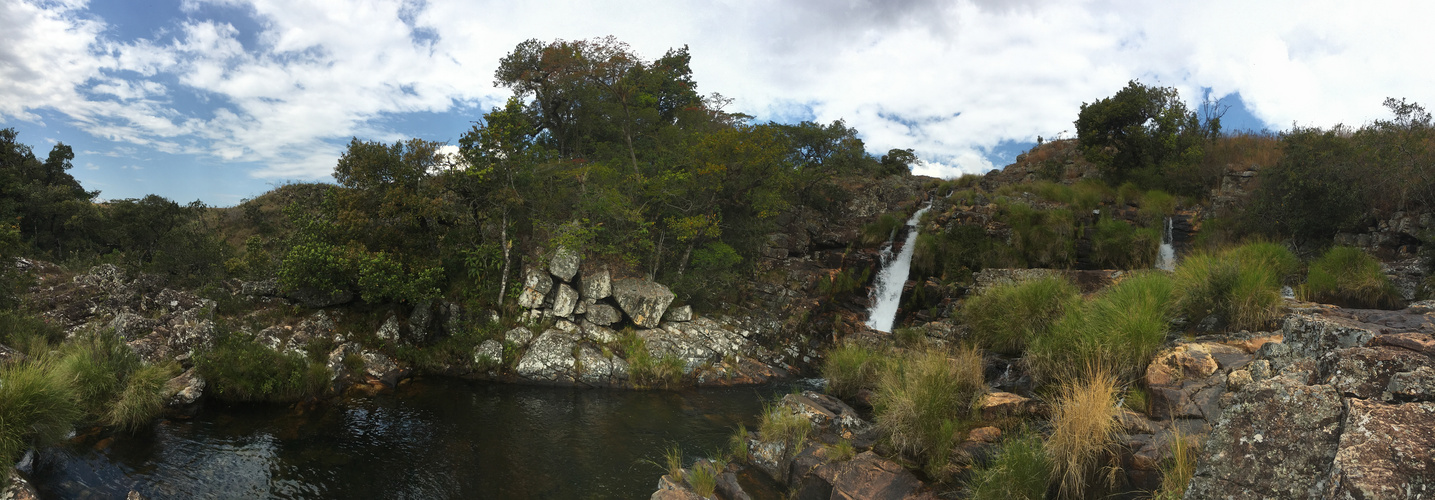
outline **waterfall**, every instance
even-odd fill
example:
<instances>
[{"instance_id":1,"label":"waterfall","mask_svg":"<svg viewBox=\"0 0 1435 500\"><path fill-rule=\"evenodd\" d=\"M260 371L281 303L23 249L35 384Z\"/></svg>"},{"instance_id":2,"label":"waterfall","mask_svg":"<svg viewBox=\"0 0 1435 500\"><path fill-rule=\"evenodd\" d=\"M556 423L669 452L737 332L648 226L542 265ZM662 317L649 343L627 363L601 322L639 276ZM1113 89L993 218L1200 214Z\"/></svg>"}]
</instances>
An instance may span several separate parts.
<instances>
[{"instance_id":1,"label":"waterfall","mask_svg":"<svg viewBox=\"0 0 1435 500\"><path fill-rule=\"evenodd\" d=\"M922 215L931 207L930 203L917 211L905 224L911 228L899 253L894 257L892 253L896 230L883 248L880 255L882 268L876 279L872 292L872 301L867 326L875 330L890 332L896 317L903 287L909 275L910 265L918 232L917 225Z\"/></svg>"},{"instance_id":2,"label":"waterfall","mask_svg":"<svg viewBox=\"0 0 1435 500\"><path fill-rule=\"evenodd\" d=\"M1170 216L1165 219L1165 225L1161 243L1159 247L1157 260L1155 266L1158 269L1169 271L1173 271L1175 264L1175 257L1173 243L1173 220Z\"/></svg>"}]
</instances>

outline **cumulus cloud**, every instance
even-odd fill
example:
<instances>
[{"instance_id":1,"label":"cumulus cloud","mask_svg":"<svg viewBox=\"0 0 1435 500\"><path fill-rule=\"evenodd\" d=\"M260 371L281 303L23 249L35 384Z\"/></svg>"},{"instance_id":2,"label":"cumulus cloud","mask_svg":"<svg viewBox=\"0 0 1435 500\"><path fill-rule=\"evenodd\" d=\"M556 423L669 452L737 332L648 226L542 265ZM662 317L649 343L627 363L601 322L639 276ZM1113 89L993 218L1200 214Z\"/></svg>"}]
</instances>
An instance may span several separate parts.
<instances>
[{"instance_id":1,"label":"cumulus cloud","mask_svg":"<svg viewBox=\"0 0 1435 500\"><path fill-rule=\"evenodd\" d=\"M492 106L508 95L491 84L497 61L523 39L577 39L613 34L650 59L673 47L689 45L700 92L720 92L736 100L730 108L768 119L846 120L878 155L890 148L913 148L924 160L917 173L945 176L991 169L997 146L1069 133L1080 104L1113 94L1130 79L1177 88L1193 104L1207 88L1216 97L1238 92L1252 114L1273 127L1362 123L1383 114L1380 103L1387 95L1435 103L1421 51L1435 39L1422 23L1435 15L1435 4L1416 2L1144 2L1133 0L1060 1L810 0L797 2L563 1L540 2L377 0L184 0L184 19L174 19L165 39L121 38L80 1L19 0L0 5L0 120L39 121L38 110L53 110L95 137L152 149L266 165L251 174L261 177L321 177L328 174L349 136L388 141L407 137L389 118L406 114ZM254 33L243 33L230 18L203 17L208 4L251 18Z\"/></svg>"}]
</instances>

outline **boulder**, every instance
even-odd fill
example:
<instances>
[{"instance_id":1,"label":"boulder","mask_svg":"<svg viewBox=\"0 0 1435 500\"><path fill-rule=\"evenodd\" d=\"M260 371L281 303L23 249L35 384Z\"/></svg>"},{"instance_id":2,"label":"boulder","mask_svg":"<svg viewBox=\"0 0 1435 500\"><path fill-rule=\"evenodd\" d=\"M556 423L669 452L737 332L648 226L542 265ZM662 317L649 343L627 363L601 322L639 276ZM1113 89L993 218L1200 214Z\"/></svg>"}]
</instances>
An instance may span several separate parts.
<instances>
[{"instance_id":1,"label":"boulder","mask_svg":"<svg viewBox=\"0 0 1435 500\"><path fill-rule=\"evenodd\" d=\"M386 320L379 328L376 332L377 337L382 340L389 342L398 342L400 334L400 324L396 315L390 314Z\"/></svg>"},{"instance_id":2,"label":"boulder","mask_svg":"<svg viewBox=\"0 0 1435 500\"><path fill-rule=\"evenodd\" d=\"M553 315L557 317L568 317L572 315L579 298L578 292L566 284L559 284L558 289L554 296L553 311Z\"/></svg>"},{"instance_id":3,"label":"boulder","mask_svg":"<svg viewBox=\"0 0 1435 500\"><path fill-rule=\"evenodd\" d=\"M609 328L599 325L587 320L583 320L579 325L585 337L588 339L601 344L609 344L619 341L618 333Z\"/></svg>"},{"instance_id":4,"label":"boulder","mask_svg":"<svg viewBox=\"0 0 1435 500\"><path fill-rule=\"evenodd\" d=\"M675 322L682 322L691 321L693 317L691 306L685 305L680 307L670 308L663 316L662 321Z\"/></svg>"},{"instance_id":5,"label":"boulder","mask_svg":"<svg viewBox=\"0 0 1435 500\"><path fill-rule=\"evenodd\" d=\"M157 325L156 321L131 312L121 312L114 317L109 324L110 328L114 329L115 333L125 340L130 340L142 338L150 333Z\"/></svg>"},{"instance_id":6,"label":"boulder","mask_svg":"<svg viewBox=\"0 0 1435 500\"><path fill-rule=\"evenodd\" d=\"M632 320L634 324L644 328L654 328L658 325L667 308L674 298L674 294L665 286L655 282L639 279L630 278L614 281L612 288L613 296L623 311Z\"/></svg>"},{"instance_id":7,"label":"boulder","mask_svg":"<svg viewBox=\"0 0 1435 500\"><path fill-rule=\"evenodd\" d=\"M575 334L556 329L548 329L534 339L515 368L515 374L528 381L542 383L572 383L575 365L574 350L579 339Z\"/></svg>"},{"instance_id":8,"label":"boulder","mask_svg":"<svg viewBox=\"0 0 1435 500\"><path fill-rule=\"evenodd\" d=\"M493 367L502 364L503 356L503 346L498 340L488 339L483 342L475 348L473 356L473 365L481 369Z\"/></svg>"},{"instance_id":9,"label":"boulder","mask_svg":"<svg viewBox=\"0 0 1435 500\"><path fill-rule=\"evenodd\" d=\"M589 271L584 273L581 280L581 292L583 300L592 301L601 300L610 296L612 292L612 282L610 273L606 268L594 271Z\"/></svg>"},{"instance_id":10,"label":"boulder","mask_svg":"<svg viewBox=\"0 0 1435 500\"><path fill-rule=\"evenodd\" d=\"M387 356L377 351L365 350L360 353L364 361L364 373L390 387L397 386L399 381L408 375L408 370L401 367Z\"/></svg>"},{"instance_id":11,"label":"boulder","mask_svg":"<svg viewBox=\"0 0 1435 500\"><path fill-rule=\"evenodd\" d=\"M816 478L822 481L803 481L796 498L819 498L891 500L923 498L935 498L918 478L900 465L877 455L870 451L866 451L847 461L841 462L830 462L818 467L809 474L809 478ZM820 495L827 492L828 496Z\"/></svg>"},{"instance_id":12,"label":"boulder","mask_svg":"<svg viewBox=\"0 0 1435 500\"><path fill-rule=\"evenodd\" d=\"M1391 347L1355 347L1333 351L1322 358L1321 370L1328 378L1328 383L1332 385L1345 396L1360 398L1380 398L1396 374L1408 373L1422 367L1428 369L1435 367L1435 361L1428 356L1404 349Z\"/></svg>"},{"instance_id":13,"label":"boulder","mask_svg":"<svg viewBox=\"0 0 1435 500\"><path fill-rule=\"evenodd\" d=\"M1422 366L1413 371L1393 374L1386 390L1392 400L1399 401L1435 401L1435 370L1427 366Z\"/></svg>"},{"instance_id":14,"label":"boulder","mask_svg":"<svg viewBox=\"0 0 1435 500\"><path fill-rule=\"evenodd\" d=\"M1283 375L1255 383L1246 390L1234 395L1232 403L1220 417L1203 448L1203 454L1185 495L1187 499L1231 498L1319 498L1326 486L1326 474L1339 445L1343 408L1339 393L1330 385L1309 385L1291 376Z\"/></svg>"},{"instance_id":15,"label":"boulder","mask_svg":"<svg viewBox=\"0 0 1435 500\"><path fill-rule=\"evenodd\" d=\"M526 344L533 338L533 334L528 328L520 326L512 329L505 333L505 340L510 343L520 345Z\"/></svg>"},{"instance_id":16,"label":"boulder","mask_svg":"<svg viewBox=\"0 0 1435 500\"><path fill-rule=\"evenodd\" d=\"M168 407L175 408L182 408L193 404L201 397L206 386L205 380L198 374L194 368L190 368L181 374L171 379L164 384L161 394Z\"/></svg>"},{"instance_id":17,"label":"boulder","mask_svg":"<svg viewBox=\"0 0 1435 500\"><path fill-rule=\"evenodd\" d=\"M596 347L586 344L582 344L577 355L576 367L578 372L578 380L584 384L596 386L606 386L619 384L628 378L629 366L627 362L619 357L604 353Z\"/></svg>"},{"instance_id":18,"label":"boulder","mask_svg":"<svg viewBox=\"0 0 1435 500\"><path fill-rule=\"evenodd\" d=\"M1427 402L1394 404L1356 399L1348 399L1348 410L1324 497L1360 499L1393 498L1430 498L1435 487L1435 403Z\"/></svg>"},{"instance_id":19,"label":"boulder","mask_svg":"<svg viewBox=\"0 0 1435 500\"><path fill-rule=\"evenodd\" d=\"M433 302L430 300L423 300L415 305L408 319L409 333L409 340L415 344L422 344L427 340L429 331L433 317Z\"/></svg>"},{"instance_id":20,"label":"boulder","mask_svg":"<svg viewBox=\"0 0 1435 500\"><path fill-rule=\"evenodd\" d=\"M552 277L545 271L534 268L527 268L522 291L518 299L519 306L530 309L536 309L542 306L547 295L552 288L553 282Z\"/></svg>"},{"instance_id":21,"label":"boulder","mask_svg":"<svg viewBox=\"0 0 1435 500\"><path fill-rule=\"evenodd\" d=\"M586 315L586 319L593 324L606 327L617 323L621 321L621 314L618 309L610 305L603 303L599 303L588 306Z\"/></svg>"},{"instance_id":22,"label":"boulder","mask_svg":"<svg viewBox=\"0 0 1435 500\"><path fill-rule=\"evenodd\" d=\"M564 246L560 246L555 253L549 264L549 270L551 274L565 282L571 282L573 278L577 273L581 259L578 253Z\"/></svg>"}]
</instances>

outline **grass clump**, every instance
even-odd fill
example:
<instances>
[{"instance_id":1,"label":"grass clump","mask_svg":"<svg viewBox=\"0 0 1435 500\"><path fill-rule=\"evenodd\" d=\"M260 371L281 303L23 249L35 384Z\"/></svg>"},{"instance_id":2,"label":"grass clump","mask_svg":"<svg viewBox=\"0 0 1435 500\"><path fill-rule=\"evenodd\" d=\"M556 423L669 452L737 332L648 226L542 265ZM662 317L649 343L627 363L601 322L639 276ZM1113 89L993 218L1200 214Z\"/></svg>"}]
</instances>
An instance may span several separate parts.
<instances>
[{"instance_id":1,"label":"grass clump","mask_svg":"<svg viewBox=\"0 0 1435 500\"><path fill-rule=\"evenodd\" d=\"M877 350L850 343L846 343L830 349L821 369L822 376L828 381L827 391L835 396L845 399L854 396L862 389L872 389L876 387L877 379L883 365L884 354Z\"/></svg>"},{"instance_id":2,"label":"grass clump","mask_svg":"<svg viewBox=\"0 0 1435 500\"><path fill-rule=\"evenodd\" d=\"M970 299L963 305L961 316L971 326L973 336L981 346L993 351L1008 354L1019 354L1032 339L1044 334L1062 315L1065 310L1075 305L1079 299L1079 294L1075 286L1061 277L1051 276L1014 284L997 285Z\"/></svg>"},{"instance_id":3,"label":"grass clump","mask_svg":"<svg viewBox=\"0 0 1435 500\"><path fill-rule=\"evenodd\" d=\"M74 387L79 405L89 415L100 418L106 414L117 397L126 387L125 380L141 366L141 359L112 331L84 333L72 342L64 345L60 351L57 368Z\"/></svg>"},{"instance_id":4,"label":"grass clump","mask_svg":"<svg viewBox=\"0 0 1435 500\"><path fill-rule=\"evenodd\" d=\"M1280 288L1285 277L1294 273L1299 264L1298 259L1281 245L1270 243L1252 243L1218 253L1198 253L1187 258L1176 268L1174 296L1178 310L1195 322L1214 315L1232 329L1257 330L1279 315L1281 304Z\"/></svg>"},{"instance_id":5,"label":"grass clump","mask_svg":"<svg viewBox=\"0 0 1435 500\"><path fill-rule=\"evenodd\" d=\"M1150 268L1155 261L1161 241L1160 233L1154 228L1140 228L1132 226L1124 221L1103 217L1097 223L1090 234L1091 248L1091 260L1098 266L1108 269L1135 269Z\"/></svg>"},{"instance_id":6,"label":"grass clump","mask_svg":"<svg viewBox=\"0 0 1435 500\"><path fill-rule=\"evenodd\" d=\"M77 403L76 395L64 372L51 360L46 359L0 367L0 464L13 464L27 448L52 445L64 439L75 423L83 417L84 411Z\"/></svg>"},{"instance_id":7,"label":"grass clump","mask_svg":"<svg viewBox=\"0 0 1435 500\"><path fill-rule=\"evenodd\" d=\"M1003 211L1003 218L1012 228L1010 244L1015 251L1024 260L1028 267L1067 268L1075 261L1075 235L1076 229L1075 218L1071 210L1063 209L1038 210L1022 203L1008 203Z\"/></svg>"},{"instance_id":8,"label":"grass clump","mask_svg":"<svg viewBox=\"0 0 1435 500\"><path fill-rule=\"evenodd\" d=\"M1152 190L1145 193L1140 199L1138 213L1142 221L1149 226L1156 226L1164 223L1164 219L1174 213L1178 202L1175 197L1161 190Z\"/></svg>"},{"instance_id":9,"label":"grass clump","mask_svg":"<svg viewBox=\"0 0 1435 500\"><path fill-rule=\"evenodd\" d=\"M689 470L686 478L687 482L692 489L694 493L703 498L714 498L718 474L720 473L715 464L705 460L695 462Z\"/></svg>"},{"instance_id":10,"label":"grass clump","mask_svg":"<svg viewBox=\"0 0 1435 500\"><path fill-rule=\"evenodd\" d=\"M833 461L838 462L850 460L855 457L856 451L850 440L844 439L832 445L827 446L827 450L829 454L829 458Z\"/></svg>"},{"instance_id":11,"label":"grass clump","mask_svg":"<svg viewBox=\"0 0 1435 500\"><path fill-rule=\"evenodd\" d=\"M17 310L0 310L0 344L13 348L29 356L35 356L43 354L49 351L51 345L61 342L65 336L64 332L59 328L37 317L23 313Z\"/></svg>"},{"instance_id":12,"label":"grass clump","mask_svg":"<svg viewBox=\"0 0 1435 500\"><path fill-rule=\"evenodd\" d=\"M761 422L758 432L760 440L766 442L780 443L782 447L782 455L778 461L780 465L795 456L812 430L811 421L804 416L788 409L780 404L765 405ZM787 470L785 466L780 480L786 480Z\"/></svg>"},{"instance_id":13,"label":"grass clump","mask_svg":"<svg viewBox=\"0 0 1435 500\"><path fill-rule=\"evenodd\" d=\"M969 418L974 405L985 391L982 355L976 348L961 347L951 357L942 350L932 350L897 359L881 378L874 399L875 421L897 450L912 457L924 459L929 473L944 468L954 435L963 421Z\"/></svg>"},{"instance_id":14,"label":"grass clump","mask_svg":"<svg viewBox=\"0 0 1435 500\"><path fill-rule=\"evenodd\" d=\"M1108 288L1085 303L1067 308L1063 317L1050 328L1049 332L1032 339L1027 354L1027 362L1035 378L1042 382L1070 380L1082 374L1081 367L1093 364L1110 368L1119 380L1131 380L1143 373L1151 357L1166 339L1171 317L1170 308L1173 285L1172 279L1164 273L1148 271L1133 274Z\"/></svg>"},{"instance_id":15,"label":"grass clump","mask_svg":"<svg viewBox=\"0 0 1435 500\"><path fill-rule=\"evenodd\" d=\"M668 354L655 358L646 346L646 342L630 328L622 330L619 341L629 365L630 379L636 388L674 388L681 383L685 368L682 360L674 355Z\"/></svg>"},{"instance_id":16,"label":"grass clump","mask_svg":"<svg viewBox=\"0 0 1435 500\"><path fill-rule=\"evenodd\" d=\"M1103 368L1089 368L1085 377L1064 384L1052 409L1050 423L1052 430L1044 446L1052 465L1053 478L1061 498L1085 498L1088 491L1100 483L1111 487L1115 478L1115 468L1106 468L1106 481L1093 482L1102 472L1102 461L1113 460L1116 438L1119 432L1117 399L1118 389L1116 378Z\"/></svg>"},{"instance_id":17,"label":"grass clump","mask_svg":"<svg viewBox=\"0 0 1435 500\"><path fill-rule=\"evenodd\" d=\"M1393 309L1401 306L1401 297L1382 270L1379 262L1359 248L1343 246L1337 246L1329 249L1317 260L1310 264L1304 294L1307 300L1338 305L1343 307Z\"/></svg>"},{"instance_id":18,"label":"grass clump","mask_svg":"<svg viewBox=\"0 0 1435 500\"><path fill-rule=\"evenodd\" d=\"M103 421L107 424L130 432L134 432L145 426L164 410L164 401L162 391L165 383L179 373L179 366L172 363L144 365L129 375L123 389L119 392L110 408L104 414Z\"/></svg>"},{"instance_id":19,"label":"grass clump","mask_svg":"<svg viewBox=\"0 0 1435 500\"><path fill-rule=\"evenodd\" d=\"M1192 446L1180 431L1178 426L1173 434L1167 448L1170 454L1163 462L1161 469L1161 475L1162 479L1160 488L1151 495L1154 500L1177 500L1182 498L1195 472L1198 448Z\"/></svg>"},{"instance_id":20,"label":"grass clump","mask_svg":"<svg viewBox=\"0 0 1435 500\"><path fill-rule=\"evenodd\" d=\"M319 395L326 389L330 375L324 363L312 361L297 353L279 353L240 335L221 334L214 349L200 353L195 358L195 366L213 390L212 394L221 399L242 402L289 402Z\"/></svg>"},{"instance_id":21,"label":"grass clump","mask_svg":"<svg viewBox=\"0 0 1435 500\"><path fill-rule=\"evenodd\" d=\"M745 461L750 458L749 437L749 432L744 424L739 424L737 428L729 438L728 445L728 453L732 460Z\"/></svg>"},{"instance_id":22,"label":"grass clump","mask_svg":"<svg viewBox=\"0 0 1435 500\"><path fill-rule=\"evenodd\" d=\"M1027 430L1004 441L994 460L987 464L975 468L968 482L969 498L975 500L1044 500L1048 488L1052 466L1039 434Z\"/></svg>"}]
</instances>

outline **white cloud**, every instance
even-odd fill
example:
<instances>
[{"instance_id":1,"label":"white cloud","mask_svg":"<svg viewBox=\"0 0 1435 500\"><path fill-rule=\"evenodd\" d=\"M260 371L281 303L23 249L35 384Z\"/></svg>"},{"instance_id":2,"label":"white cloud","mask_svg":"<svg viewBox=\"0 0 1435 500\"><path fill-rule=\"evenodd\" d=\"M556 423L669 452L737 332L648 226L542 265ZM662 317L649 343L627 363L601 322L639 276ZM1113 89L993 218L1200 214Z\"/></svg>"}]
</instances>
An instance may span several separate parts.
<instances>
[{"instance_id":1,"label":"white cloud","mask_svg":"<svg viewBox=\"0 0 1435 500\"><path fill-rule=\"evenodd\" d=\"M404 138L387 117L411 112L443 112L459 106L492 106L508 93L491 85L498 60L524 39L579 39L613 34L650 60L671 47L690 46L699 90L736 98L730 109L769 119L843 120L860 131L872 152L913 147L925 161L918 173L947 176L993 168L988 152L1004 141L1022 142L1069 132L1081 103L1111 95L1131 79L1177 87L1190 102L1207 86L1217 97L1238 91L1253 114L1271 126L1360 124L1384 113L1379 104L1388 95L1435 104L1434 71L1420 62L1435 36L1425 25L1435 12L1435 4L1416 2L1143 2L1134 0L979 2L934 0L762 2L538 2L377 0L185 0L186 19L172 20L172 40L119 39L78 0L63 3L20 0L0 4L0 119L39 120L36 110L54 109L90 134L124 143L266 165L254 176L315 178L327 175L349 135L388 141ZM259 33L242 33L227 19L197 18L203 4L222 4L255 18ZM179 93L210 103L200 110L176 104Z\"/></svg>"}]
</instances>

